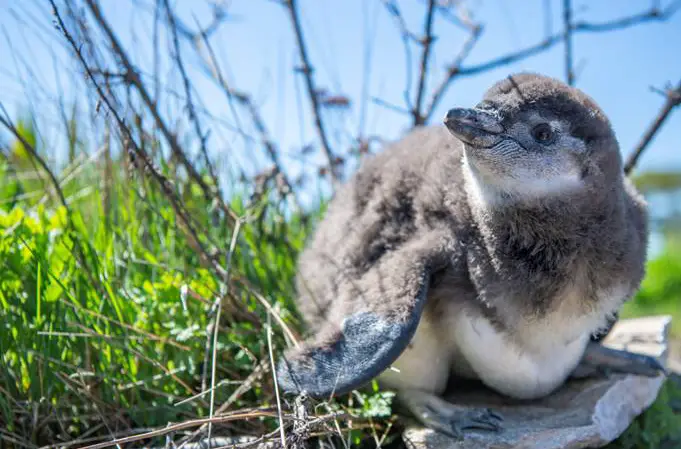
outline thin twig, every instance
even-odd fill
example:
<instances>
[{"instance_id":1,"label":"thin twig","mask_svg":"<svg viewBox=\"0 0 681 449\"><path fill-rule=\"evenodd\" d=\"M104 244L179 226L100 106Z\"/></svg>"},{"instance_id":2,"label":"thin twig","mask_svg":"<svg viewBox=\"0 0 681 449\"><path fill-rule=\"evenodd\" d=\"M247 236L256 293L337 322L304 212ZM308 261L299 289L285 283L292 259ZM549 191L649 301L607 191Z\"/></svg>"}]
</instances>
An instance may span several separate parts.
<instances>
[{"instance_id":1,"label":"thin twig","mask_svg":"<svg viewBox=\"0 0 681 449\"><path fill-rule=\"evenodd\" d=\"M221 406L216 410L215 414L219 414L223 413L228 409L245 393L252 388L253 384L265 374L268 370L268 364L265 358L258 363L250 374L243 382ZM191 441L204 431L208 424L204 424L184 439L184 442L179 445L176 449L182 449Z\"/></svg>"},{"instance_id":2,"label":"thin twig","mask_svg":"<svg viewBox=\"0 0 681 449\"><path fill-rule=\"evenodd\" d=\"M472 32L474 28L478 26L472 19L469 12L465 6L464 2L455 1L453 2L437 2L436 8L442 17L451 23L461 28ZM457 14L452 14L451 9L456 9Z\"/></svg>"},{"instance_id":3,"label":"thin twig","mask_svg":"<svg viewBox=\"0 0 681 449\"><path fill-rule=\"evenodd\" d=\"M175 134L171 132L161 116L156 104L151 98L145 86L115 34L101 12L95 0L85 0L94 18L106 35L117 58L121 62L126 73L126 81L135 88L154 119L157 126L169 144L174 156L179 160L189 175L201 188L206 199L214 199L227 215L234 220L238 219L238 215L222 201L216 193L206 183L190 161L180 145Z\"/></svg>"},{"instance_id":4,"label":"thin twig","mask_svg":"<svg viewBox=\"0 0 681 449\"><path fill-rule=\"evenodd\" d=\"M240 276L234 279L234 282L238 282L242 288L244 288L247 292L251 294L264 306L268 313L272 314L277 322L280 326L288 339L296 346L300 346L300 336L293 332L293 331L284 321L281 317L281 315L262 294L257 291L256 287L245 278Z\"/></svg>"},{"instance_id":5,"label":"thin twig","mask_svg":"<svg viewBox=\"0 0 681 449\"><path fill-rule=\"evenodd\" d=\"M223 75L207 34L201 34L201 41L195 41L194 42L195 51L199 54L204 65L208 67L208 72L218 83L220 85L227 96L228 104L236 125L236 130L243 139L245 144L250 138L243 129L239 117L236 107L235 100L236 100ZM208 60L197 45L202 41L205 45L210 59Z\"/></svg>"},{"instance_id":6,"label":"thin twig","mask_svg":"<svg viewBox=\"0 0 681 449\"><path fill-rule=\"evenodd\" d=\"M99 449L156 437L181 430L198 426L205 424L219 423L233 421L241 419L249 419L261 417L277 417L276 412L259 410L247 412L239 412L222 416L216 416L208 418L190 420L167 426L163 428L140 434L82 447L79 449Z\"/></svg>"},{"instance_id":7,"label":"thin twig","mask_svg":"<svg viewBox=\"0 0 681 449\"><path fill-rule=\"evenodd\" d=\"M103 321L120 326L125 329L139 334L150 340L156 341L173 346L183 351L189 351L191 348L166 337L161 337L149 332L145 330L106 316L95 311L83 307L79 307L72 303L62 299L58 301L66 306L71 307L78 312L85 313Z\"/></svg>"},{"instance_id":8,"label":"thin twig","mask_svg":"<svg viewBox=\"0 0 681 449\"><path fill-rule=\"evenodd\" d=\"M163 371L165 375L170 376L173 380L186 389L189 394L195 394L195 392L191 386L181 379L172 371L157 360L154 359L128 345L119 343L111 336L103 334L100 334L79 323L73 323L72 325L80 329L84 332L108 341L109 345L123 350L128 351L138 357L138 358L147 362L151 365L156 367Z\"/></svg>"},{"instance_id":9,"label":"thin twig","mask_svg":"<svg viewBox=\"0 0 681 449\"><path fill-rule=\"evenodd\" d=\"M307 91L314 117L315 125L322 145L322 149L329 163L329 171L332 179L332 183L335 187L340 181L340 177L337 171L336 158L330 144L323 120L317 94L318 91L315 85L313 74L313 70L309 59L307 47L300 22L299 13L297 6L297 0L285 0L284 2L289 12L290 19L291 19L297 44L298 51L302 66L299 70L303 75L306 83Z\"/></svg>"},{"instance_id":10,"label":"thin twig","mask_svg":"<svg viewBox=\"0 0 681 449\"><path fill-rule=\"evenodd\" d=\"M547 37L538 43L525 48L490 60L476 65L462 66L463 58L456 58L461 62L457 65L452 63L449 67L447 76L434 91L426 117L430 117L453 81L459 77L471 76L515 63L548 50L563 40L565 36L565 30ZM573 24L571 33L591 32L602 32L625 29L636 25L654 21L666 21L675 13L681 3L679 0L661 11L654 7L643 13L603 23L593 23L581 22Z\"/></svg>"},{"instance_id":11,"label":"thin twig","mask_svg":"<svg viewBox=\"0 0 681 449\"><path fill-rule=\"evenodd\" d=\"M202 36L202 41L206 48L208 53L208 58L200 51L196 42L194 45L197 52L208 73L226 95L234 117L238 117L234 105L235 101L241 104L249 113L253 123L260 137L260 140L276 169L277 173L281 174L287 194L291 195L295 206L300 210L300 205L298 201L294 187L284 169L279 157L280 151L273 139L271 138L265 122L250 96L242 91L238 91L229 86L221 71L216 57L210 42L206 36Z\"/></svg>"},{"instance_id":12,"label":"thin twig","mask_svg":"<svg viewBox=\"0 0 681 449\"><path fill-rule=\"evenodd\" d=\"M449 85L454 77L459 74L462 63L468 56L476 44L482 33L483 27L479 25L477 27L473 28L454 61L448 68L448 75L434 91L432 95L431 100L426 110L425 117L425 121L428 121L432 116L435 109L444 95Z\"/></svg>"},{"instance_id":13,"label":"thin twig","mask_svg":"<svg viewBox=\"0 0 681 449\"><path fill-rule=\"evenodd\" d=\"M198 41L202 36L209 37L216 32L228 16L225 10L214 1L212 10L213 14L211 22L197 31L193 31L176 16L174 19L177 29L184 37L190 40Z\"/></svg>"},{"instance_id":14,"label":"thin twig","mask_svg":"<svg viewBox=\"0 0 681 449\"><path fill-rule=\"evenodd\" d=\"M282 447L286 449L286 437L284 429L284 423L278 382L276 374L276 366L274 356L272 338L271 315L268 311L267 318L266 331L269 356L270 360L275 393L279 420L279 424Z\"/></svg>"},{"instance_id":15,"label":"thin twig","mask_svg":"<svg viewBox=\"0 0 681 449\"><path fill-rule=\"evenodd\" d=\"M168 199L177 217L182 225L181 227L189 239L189 243L196 251L202 263L216 272L219 276L224 276L225 271L214 258L209 255L203 246L193 225L170 181L156 169L148 154L138 145L130 129L118 113L112 102L94 76L82 52L80 47L67 29L56 5L54 0L50 0L59 29L70 44L72 49L76 55L94 86L100 98L114 118L128 145L134 163L146 172L150 173ZM141 159L141 166L136 159Z\"/></svg>"},{"instance_id":16,"label":"thin twig","mask_svg":"<svg viewBox=\"0 0 681 449\"><path fill-rule=\"evenodd\" d=\"M676 88L667 90L666 101L636 146L624 165L625 174L629 175L633 170L639 159L672 111L675 108L681 104L681 80Z\"/></svg>"},{"instance_id":17,"label":"thin twig","mask_svg":"<svg viewBox=\"0 0 681 449\"><path fill-rule=\"evenodd\" d=\"M358 123L357 128L357 133L358 139L362 139L366 132L366 123L368 104L370 81L372 73L373 51L376 40L375 35L377 28L377 21L378 15L374 13L373 20L373 26L369 26L369 20L370 14L368 9L370 5L375 5L369 2L363 2L363 16L364 20L363 27L363 62L361 91L359 104L360 106Z\"/></svg>"},{"instance_id":18,"label":"thin twig","mask_svg":"<svg viewBox=\"0 0 681 449\"><path fill-rule=\"evenodd\" d=\"M544 5L543 10L544 8L544 21L545 33L544 31L545 36L549 36L553 33L553 29L552 25L553 21L552 6L552 0L543 0Z\"/></svg>"},{"instance_id":19,"label":"thin twig","mask_svg":"<svg viewBox=\"0 0 681 449\"><path fill-rule=\"evenodd\" d=\"M264 121L258 110L255 106L250 96L241 92L237 92L235 96L243 105L248 111L255 127L265 148L267 153L275 167L277 173L281 175L283 180L286 191L285 194L291 194L295 203L297 208L300 208L295 193L293 185L285 171L279 157L280 152L275 143L270 137Z\"/></svg>"},{"instance_id":20,"label":"thin twig","mask_svg":"<svg viewBox=\"0 0 681 449\"><path fill-rule=\"evenodd\" d=\"M646 11L641 13L602 23L577 22L573 26L574 31L595 32L605 32L619 30L643 23L657 21L664 21L670 18L681 6L681 1L678 0L668 5L666 9L660 10L656 4L658 2L654 2L653 6Z\"/></svg>"},{"instance_id":21,"label":"thin twig","mask_svg":"<svg viewBox=\"0 0 681 449\"><path fill-rule=\"evenodd\" d=\"M20 436L12 433L6 430L0 429L0 441L4 440L17 445L31 449L36 449L39 447L28 441L20 438Z\"/></svg>"},{"instance_id":22,"label":"thin twig","mask_svg":"<svg viewBox=\"0 0 681 449\"><path fill-rule=\"evenodd\" d=\"M377 97L372 96L371 99L372 103L392 111L400 114L409 115L410 111L400 106L396 105Z\"/></svg>"},{"instance_id":23,"label":"thin twig","mask_svg":"<svg viewBox=\"0 0 681 449\"><path fill-rule=\"evenodd\" d=\"M404 49L405 59L405 71L406 77L405 84L405 88L403 93L406 106L410 111L413 107L411 101L412 73L412 59L411 46L410 44L412 41L417 42L418 40L414 34L410 32L402 15L396 0L383 0L383 3L390 16L393 17L399 30Z\"/></svg>"},{"instance_id":24,"label":"thin twig","mask_svg":"<svg viewBox=\"0 0 681 449\"><path fill-rule=\"evenodd\" d=\"M429 0L424 26L424 34L421 40L423 48L421 56L418 83L415 103L411 111L413 126L423 125L425 118L422 112L422 104L424 99L426 79L428 75L428 64L434 38L432 28L433 30L434 15L436 0Z\"/></svg>"},{"instance_id":25,"label":"thin twig","mask_svg":"<svg viewBox=\"0 0 681 449\"><path fill-rule=\"evenodd\" d=\"M17 140L22 144L25 149L47 174L53 186L55 192L60 202L67 210L70 214L70 208L62 190L58 179L47 163L36 150L25 138L13 124L6 118L0 115L0 122L6 129L12 133ZM9 116L4 106L0 104L0 108L5 116Z\"/></svg>"},{"instance_id":26,"label":"thin twig","mask_svg":"<svg viewBox=\"0 0 681 449\"><path fill-rule=\"evenodd\" d=\"M223 295L217 297L217 310L215 320L213 338L213 344L211 382L210 407L209 417L213 417L215 401L215 387L217 363L217 349L219 329L219 325L222 307L221 308ZM230 281L232 257L235 250L242 224L242 220L237 220L236 224L234 228L227 256L227 264L225 269L225 273L223 277L225 288L229 289ZM212 429L212 422L208 422L208 439L210 440ZM226 291L225 295L230 292Z\"/></svg>"},{"instance_id":27,"label":"thin twig","mask_svg":"<svg viewBox=\"0 0 681 449\"><path fill-rule=\"evenodd\" d=\"M80 445L97 441L101 441L103 438L102 436L84 437L81 436L77 439L72 441L59 443L42 446L38 449L65 449L73 446ZM136 435L145 432L153 431L148 428L136 428L134 429L126 430L122 431L114 432L114 438L126 437L132 435Z\"/></svg>"},{"instance_id":28,"label":"thin twig","mask_svg":"<svg viewBox=\"0 0 681 449\"><path fill-rule=\"evenodd\" d=\"M203 132L199 118L196 111L192 97L192 88L182 57L178 36L178 26L168 0L163 0L167 15L171 32L175 56L175 60L182 78L186 97L186 107L190 120L194 125L196 135L199 140L201 152L203 156L210 175L214 183L214 187L220 196L219 189L219 182L212 163L210 159L206 145L207 136Z\"/></svg>"},{"instance_id":29,"label":"thin twig","mask_svg":"<svg viewBox=\"0 0 681 449\"><path fill-rule=\"evenodd\" d=\"M572 46L572 9L571 0L563 0L563 10L564 30L565 58L566 81L568 85L574 85L573 55Z\"/></svg>"}]
</instances>

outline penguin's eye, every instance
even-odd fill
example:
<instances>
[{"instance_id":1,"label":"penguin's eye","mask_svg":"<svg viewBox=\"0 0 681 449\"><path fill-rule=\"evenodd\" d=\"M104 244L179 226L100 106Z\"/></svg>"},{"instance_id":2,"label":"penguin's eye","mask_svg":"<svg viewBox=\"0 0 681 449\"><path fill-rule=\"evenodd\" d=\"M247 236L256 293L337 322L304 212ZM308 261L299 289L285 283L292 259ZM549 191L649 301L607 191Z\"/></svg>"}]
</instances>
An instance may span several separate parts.
<instances>
[{"instance_id":1,"label":"penguin's eye","mask_svg":"<svg viewBox=\"0 0 681 449\"><path fill-rule=\"evenodd\" d=\"M544 123L538 125L533 128L531 133L536 142L543 144L547 144L553 141L555 136L553 131L549 124Z\"/></svg>"}]
</instances>

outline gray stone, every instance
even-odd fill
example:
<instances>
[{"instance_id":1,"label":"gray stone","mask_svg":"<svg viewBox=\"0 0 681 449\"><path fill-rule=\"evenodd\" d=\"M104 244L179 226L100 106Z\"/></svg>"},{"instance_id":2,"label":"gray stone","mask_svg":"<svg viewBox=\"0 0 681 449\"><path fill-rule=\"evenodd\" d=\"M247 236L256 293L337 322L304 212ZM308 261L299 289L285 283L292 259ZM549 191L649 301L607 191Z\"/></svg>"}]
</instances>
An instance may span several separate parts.
<instances>
[{"instance_id":1,"label":"gray stone","mask_svg":"<svg viewBox=\"0 0 681 449\"><path fill-rule=\"evenodd\" d=\"M602 447L622 434L637 416L654 402L665 379L664 375L649 377L629 375L612 375L607 378L569 381L560 389L542 400L530 401L512 401L480 386L453 393L446 399L454 403L480 407L490 407L504 415L504 428L501 432L467 431L464 439L458 441L426 428L415 426L407 428L403 435L404 442L412 449L487 449L495 448L514 449L518 448L569 449ZM667 316L655 316L635 319L620 320L602 344L606 346L654 356L666 366L668 329L671 318Z\"/></svg>"}]
</instances>

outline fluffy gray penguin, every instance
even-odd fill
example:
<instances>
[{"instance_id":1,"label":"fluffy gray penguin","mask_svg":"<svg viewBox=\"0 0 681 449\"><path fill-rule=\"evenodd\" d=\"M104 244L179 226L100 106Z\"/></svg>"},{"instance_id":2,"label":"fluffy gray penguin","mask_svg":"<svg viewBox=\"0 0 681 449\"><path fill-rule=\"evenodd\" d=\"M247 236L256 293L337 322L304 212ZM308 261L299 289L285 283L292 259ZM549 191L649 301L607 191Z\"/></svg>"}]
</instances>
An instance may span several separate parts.
<instances>
[{"instance_id":1,"label":"fluffy gray penguin","mask_svg":"<svg viewBox=\"0 0 681 449\"><path fill-rule=\"evenodd\" d=\"M604 348L593 336L607 327L622 303L634 295L644 275L647 238L646 205L624 175L618 143L605 113L584 92L546 76L524 73L508 77L492 86L474 109L455 108L446 113L445 126L421 127L366 161L349 182L339 189L298 262L297 286L300 310L309 325L310 335L302 345L287 352L276 370L279 384L285 391L325 398L358 389L376 377L381 385L397 391L397 399L426 426L458 438L466 428L500 430L503 417L489 409L465 409L440 398L451 378L472 378L511 398L532 399L552 393L568 379L610 370L656 376L664 369L653 358Z\"/></svg>"}]
</instances>

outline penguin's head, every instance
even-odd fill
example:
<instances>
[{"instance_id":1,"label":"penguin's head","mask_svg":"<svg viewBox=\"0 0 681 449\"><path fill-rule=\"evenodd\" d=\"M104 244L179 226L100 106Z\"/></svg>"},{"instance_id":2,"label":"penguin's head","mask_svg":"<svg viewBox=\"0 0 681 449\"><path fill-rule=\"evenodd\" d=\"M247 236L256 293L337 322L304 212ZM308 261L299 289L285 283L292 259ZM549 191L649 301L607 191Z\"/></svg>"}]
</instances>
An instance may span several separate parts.
<instances>
[{"instance_id":1,"label":"penguin's head","mask_svg":"<svg viewBox=\"0 0 681 449\"><path fill-rule=\"evenodd\" d=\"M581 91L552 78L535 74L517 74L498 82L487 91L482 101L473 108L455 108L448 111L444 121L450 132L464 143L464 167L469 183L475 183L487 201L538 200L560 196L598 192L616 184L622 178L622 163L617 140L606 116L594 101Z\"/></svg>"}]
</instances>

